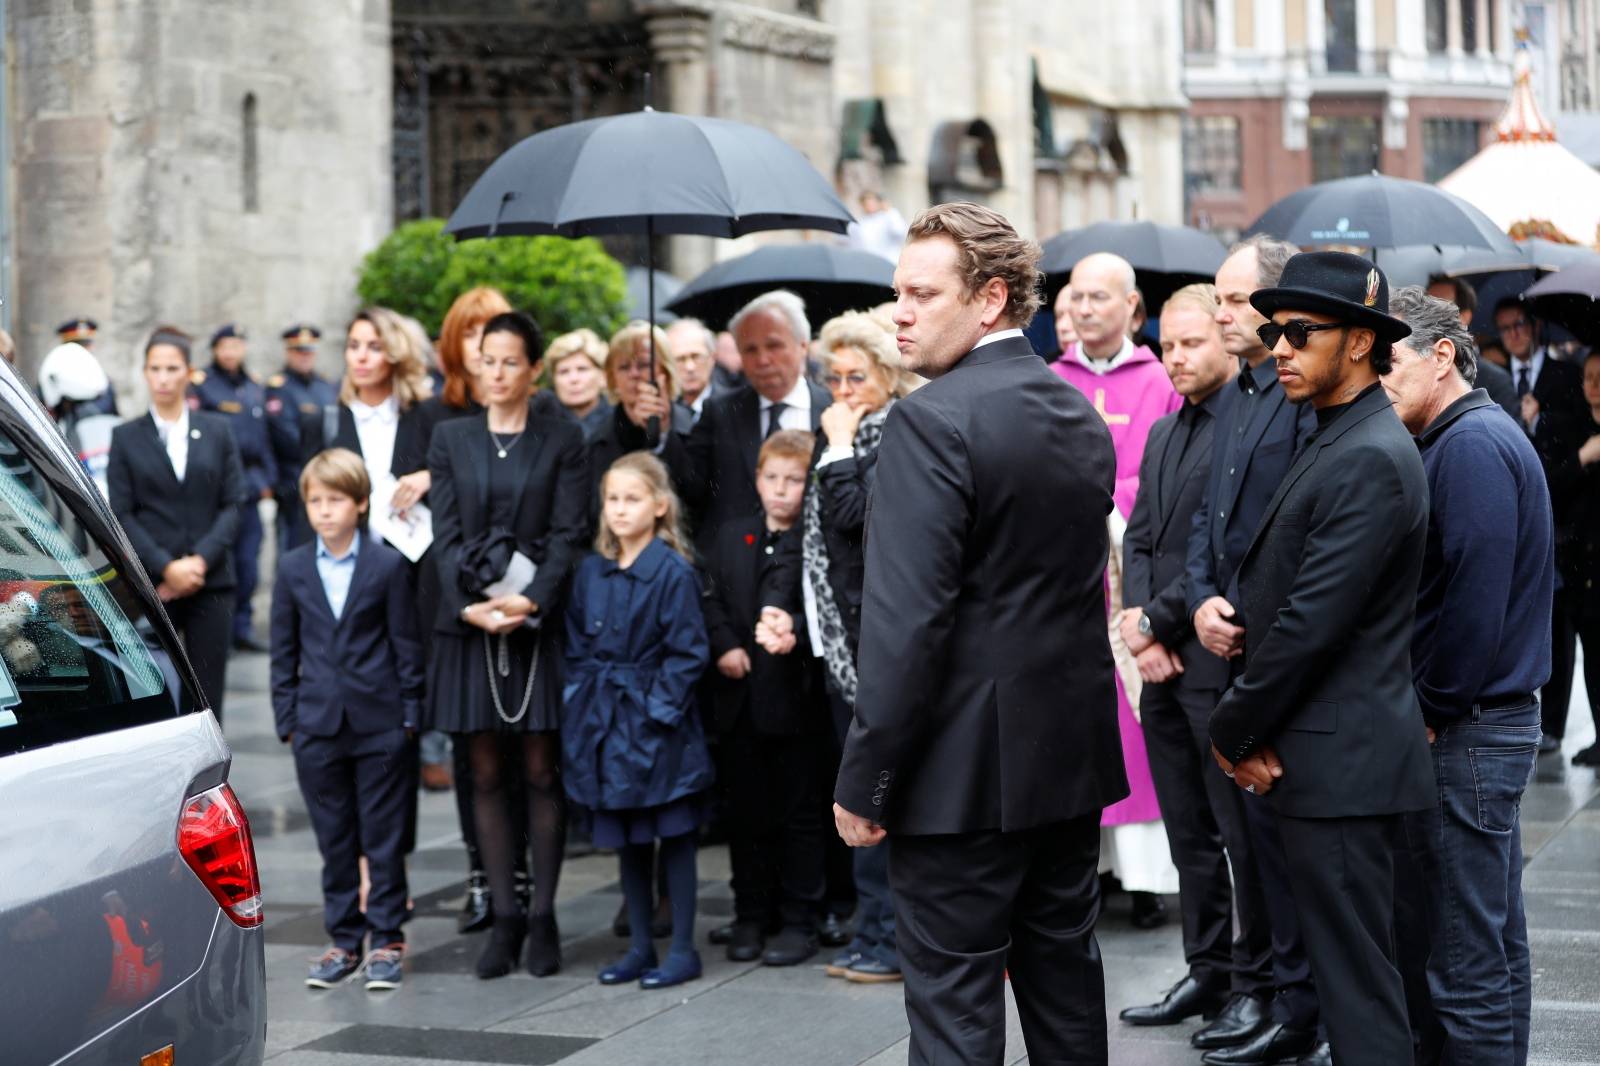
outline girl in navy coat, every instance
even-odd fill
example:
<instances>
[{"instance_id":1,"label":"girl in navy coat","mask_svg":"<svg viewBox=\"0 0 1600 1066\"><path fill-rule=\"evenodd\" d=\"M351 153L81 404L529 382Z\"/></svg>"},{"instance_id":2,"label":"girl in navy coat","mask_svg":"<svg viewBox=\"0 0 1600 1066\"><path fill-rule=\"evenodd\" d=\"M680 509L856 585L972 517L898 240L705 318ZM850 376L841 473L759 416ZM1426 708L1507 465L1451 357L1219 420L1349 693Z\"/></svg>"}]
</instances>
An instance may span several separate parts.
<instances>
[{"instance_id":1,"label":"girl in navy coat","mask_svg":"<svg viewBox=\"0 0 1600 1066\"><path fill-rule=\"evenodd\" d=\"M692 944L697 887L696 841L713 769L692 692L709 659L709 647L700 607L700 589L667 470L656 457L638 451L614 461L601 484L602 520L594 554L581 563L567 607L566 679L562 729L565 784L570 798L595 811L594 844L618 850L632 943L625 957L600 972L601 984L637 981L645 988L666 988L701 976L701 961ZM664 966L659 964L651 937L653 845L658 839L672 907L672 946Z\"/></svg>"}]
</instances>

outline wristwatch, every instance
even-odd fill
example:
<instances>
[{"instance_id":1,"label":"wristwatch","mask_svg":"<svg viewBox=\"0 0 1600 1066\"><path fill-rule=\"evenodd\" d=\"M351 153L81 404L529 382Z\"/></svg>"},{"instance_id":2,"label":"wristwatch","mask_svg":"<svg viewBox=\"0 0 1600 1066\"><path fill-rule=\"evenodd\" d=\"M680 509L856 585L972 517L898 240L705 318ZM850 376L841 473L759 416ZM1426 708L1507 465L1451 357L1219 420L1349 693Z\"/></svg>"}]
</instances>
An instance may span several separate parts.
<instances>
[{"instance_id":1,"label":"wristwatch","mask_svg":"<svg viewBox=\"0 0 1600 1066\"><path fill-rule=\"evenodd\" d=\"M1153 632L1149 616L1146 614L1141 614L1137 625L1137 629L1140 635L1148 637L1153 635Z\"/></svg>"}]
</instances>

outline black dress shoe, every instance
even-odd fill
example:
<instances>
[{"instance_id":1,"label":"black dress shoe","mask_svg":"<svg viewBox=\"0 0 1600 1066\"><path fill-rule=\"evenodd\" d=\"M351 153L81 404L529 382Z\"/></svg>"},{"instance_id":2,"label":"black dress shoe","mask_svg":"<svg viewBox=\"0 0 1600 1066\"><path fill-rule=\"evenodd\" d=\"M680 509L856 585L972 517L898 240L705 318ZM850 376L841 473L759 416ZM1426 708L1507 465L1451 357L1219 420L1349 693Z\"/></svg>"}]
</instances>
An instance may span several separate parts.
<instances>
[{"instance_id":1,"label":"black dress shoe","mask_svg":"<svg viewBox=\"0 0 1600 1066\"><path fill-rule=\"evenodd\" d=\"M1592 744L1578 752L1571 758L1571 763L1576 766L1600 766L1600 744Z\"/></svg>"},{"instance_id":2,"label":"black dress shoe","mask_svg":"<svg viewBox=\"0 0 1600 1066\"><path fill-rule=\"evenodd\" d=\"M818 950L818 942L816 936L808 930L799 928L785 928L773 939L762 957L763 964L767 966L780 967L796 966L815 956Z\"/></svg>"},{"instance_id":3,"label":"black dress shoe","mask_svg":"<svg viewBox=\"0 0 1600 1066\"><path fill-rule=\"evenodd\" d=\"M1260 997L1244 994L1235 994L1211 1023L1191 1035L1191 1046L1204 1050L1235 1046L1251 1039L1270 1023L1267 1004Z\"/></svg>"},{"instance_id":4,"label":"black dress shoe","mask_svg":"<svg viewBox=\"0 0 1600 1066\"><path fill-rule=\"evenodd\" d=\"M832 948L842 947L850 943L852 935L846 921L836 914L828 913L820 925L817 938L822 945Z\"/></svg>"},{"instance_id":5,"label":"black dress shoe","mask_svg":"<svg viewBox=\"0 0 1600 1066\"><path fill-rule=\"evenodd\" d=\"M757 923L739 922L734 924L730 938L727 944L726 953L728 960L738 962L750 962L760 958L765 948L765 938L761 928Z\"/></svg>"},{"instance_id":6,"label":"black dress shoe","mask_svg":"<svg viewBox=\"0 0 1600 1066\"><path fill-rule=\"evenodd\" d=\"M1167 920L1167 909L1164 901L1158 894L1145 892L1134 892L1130 893L1132 903L1132 924L1137 928L1147 930L1157 928L1165 924Z\"/></svg>"},{"instance_id":7,"label":"black dress shoe","mask_svg":"<svg viewBox=\"0 0 1600 1066\"><path fill-rule=\"evenodd\" d=\"M1301 1056L1311 1052L1317 1043L1315 1030L1299 1030L1277 1023L1266 1027L1252 1039L1242 1044L1207 1051L1200 1060L1208 1066L1275 1066L1282 1063L1291 1063Z\"/></svg>"},{"instance_id":8,"label":"black dress shoe","mask_svg":"<svg viewBox=\"0 0 1600 1066\"><path fill-rule=\"evenodd\" d=\"M1561 738L1546 734L1541 736L1537 750L1539 755L1545 755L1559 752L1562 742Z\"/></svg>"},{"instance_id":9,"label":"black dress shoe","mask_svg":"<svg viewBox=\"0 0 1600 1066\"><path fill-rule=\"evenodd\" d=\"M1161 1001L1155 1004L1130 1007L1120 1011L1119 1019L1135 1026L1160 1026L1176 1024L1195 1015L1210 1017L1223 1008L1226 996L1225 991L1208 986L1191 976L1186 976L1168 990Z\"/></svg>"},{"instance_id":10,"label":"black dress shoe","mask_svg":"<svg viewBox=\"0 0 1600 1066\"><path fill-rule=\"evenodd\" d=\"M1296 1060L1295 1066L1332 1066L1331 1046L1326 1040L1318 1043L1311 1052Z\"/></svg>"},{"instance_id":11,"label":"black dress shoe","mask_svg":"<svg viewBox=\"0 0 1600 1066\"><path fill-rule=\"evenodd\" d=\"M458 919L458 932L463 934L479 931L487 928L492 924L493 916L491 895L485 874L481 871L470 871L467 886L466 899Z\"/></svg>"},{"instance_id":12,"label":"black dress shoe","mask_svg":"<svg viewBox=\"0 0 1600 1066\"><path fill-rule=\"evenodd\" d=\"M708 939L711 944L721 946L729 944L732 940L738 923L729 923L711 928L708 934Z\"/></svg>"},{"instance_id":13,"label":"black dress shoe","mask_svg":"<svg viewBox=\"0 0 1600 1066\"><path fill-rule=\"evenodd\" d=\"M232 645L234 650L252 653L268 653L270 650L269 646L259 641L252 636L235 637Z\"/></svg>"}]
</instances>

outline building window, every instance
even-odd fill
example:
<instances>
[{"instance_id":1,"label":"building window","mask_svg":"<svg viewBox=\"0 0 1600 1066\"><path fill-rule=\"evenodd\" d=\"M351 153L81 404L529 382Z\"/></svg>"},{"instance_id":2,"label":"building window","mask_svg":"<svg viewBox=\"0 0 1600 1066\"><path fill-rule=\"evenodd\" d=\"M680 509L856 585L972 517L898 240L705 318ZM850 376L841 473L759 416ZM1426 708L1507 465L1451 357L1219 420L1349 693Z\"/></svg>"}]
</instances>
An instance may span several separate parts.
<instances>
[{"instance_id":1,"label":"building window","mask_svg":"<svg viewBox=\"0 0 1600 1066\"><path fill-rule=\"evenodd\" d=\"M1477 32L1478 27L1477 16L1477 0L1460 0L1461 16L1462 51L1468 54L1476 54L1479 50Z\"/></svg>"},{"instance_id":2,"label":"building window","mask_svg":"<svg viewBox=\"0 0 1600 1066\"><path fill-rule=\"evenodd\" d=\"M1309 122L1314 183L1368 173L1377 170L1380 150L1378 120L1370 116L1312 116Z\"/></svg>"},{"instance_id":3,"label":"building window","mask_svg":"<svg viewBox=\"0 0 1600 1066\"><path fill-rule=\"evenodd\" d=\"M1427 50L1431 53L1443 53L1448 49L1447 15L1448 0L1425 0L1425 37Z\"/></svg>"},{"instance_id":4,"label":"building window","mask_svg":"<svg viewBox=\"0 0 1600 1066\"><path fill-rule=\"evenodd\" d=\"M1435 182L1449 174L1477 153L1481 141L1482 123L1476 120L1452 118L1426 118L1423 122L1424 181Z\"/></svg>"},{"instance_id":5,"label":"building window","mask_svg":"<svg viewBox=\"0 0 1600 1066\"><path fill-rule=\"evenodd\" d=\"M242 210L247 213L259 212L259 179L257 101L255 94L246 93L242 105L241 155Z\"/></svg>"},{"instance_id":6,"label":"building window","mask_svg":"<svg viewBox=\"0 0 1600 1066\"><path fill-rule=\"evenodd\" d=\"M1356 0L1324 0L1325 14L1326 69L1330 71L1347 72L1357 71Z\"/></svg>"},{"instance_id":7,"label":"building window","mask_svg":"<svg viewBox=\"0 0 1600 1066\"><path fill-rule=\"evenodd\" d=\"M1185 50L1187 54L1210 54L1216 52L1216 19L1215 10L1216 0L1183 0Z\"/></svg>"},{"instance_id":8,"label":"building window","mask_svg":"<svg viewBox=\"0 0 1600 1066\"><path fill-rule=\"evenodd\" d=\"M1241 191L1241 158L1242 154L1239 119L1231 116L1185 116L1183 130L1184 186L1187 196L1237 193Z\"/></svg>"}]
</instances>

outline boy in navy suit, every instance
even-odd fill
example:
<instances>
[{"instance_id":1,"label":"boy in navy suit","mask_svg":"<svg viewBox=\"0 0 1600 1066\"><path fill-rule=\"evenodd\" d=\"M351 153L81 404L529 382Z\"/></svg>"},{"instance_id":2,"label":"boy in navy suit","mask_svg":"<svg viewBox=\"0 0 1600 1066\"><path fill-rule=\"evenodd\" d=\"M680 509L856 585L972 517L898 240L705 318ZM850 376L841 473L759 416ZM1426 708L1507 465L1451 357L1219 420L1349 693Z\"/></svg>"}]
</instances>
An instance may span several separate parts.
<instances>
[{"instance_id":1,"label":"boy in navy suit","mask_svg":"<svg viewBox=\"0 0 1600 1066\"><path fill-rule=\"evenodd\" d=\"M326 928L333 946L310 967L308 986L331 988L360 969L363 940L371 933L365 986L370 990L393 989L401 983L407 892L403 841L412 780L408 767L424 689L422 655L408 565L398 551L363 533L360 526L369 504L370 482L361 457L338 447L319 453L305 466L298 487L316 538L280 558L271 611L271 688L278 736L292 746L298 778L322 857ZM364 915L359 907L360 857L367 857L371 885Z\"/></svg>"}]
</instances>

